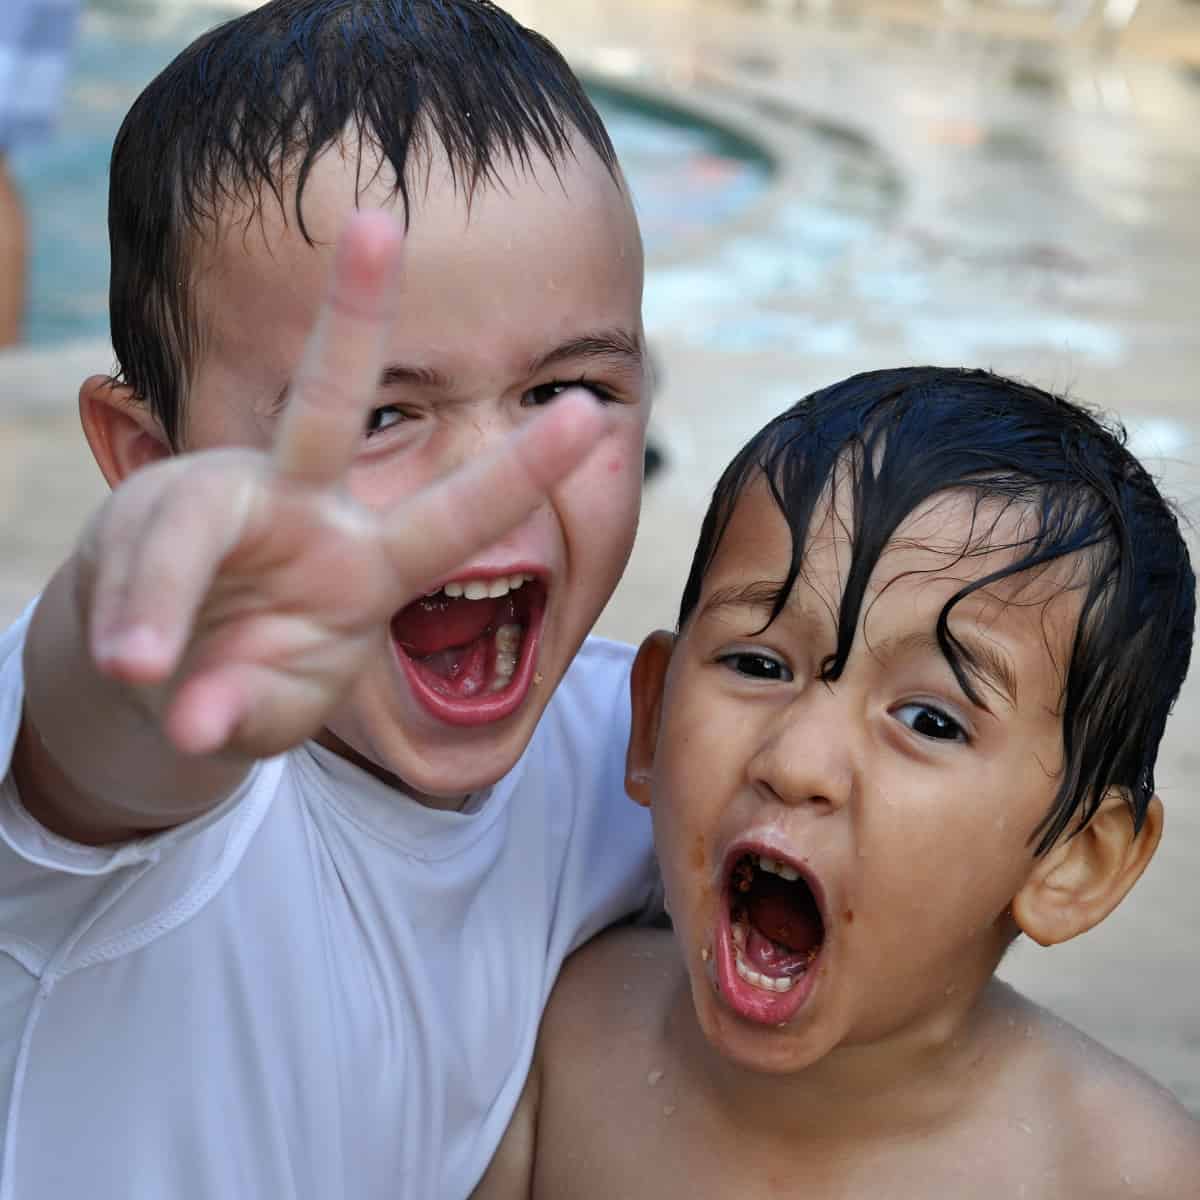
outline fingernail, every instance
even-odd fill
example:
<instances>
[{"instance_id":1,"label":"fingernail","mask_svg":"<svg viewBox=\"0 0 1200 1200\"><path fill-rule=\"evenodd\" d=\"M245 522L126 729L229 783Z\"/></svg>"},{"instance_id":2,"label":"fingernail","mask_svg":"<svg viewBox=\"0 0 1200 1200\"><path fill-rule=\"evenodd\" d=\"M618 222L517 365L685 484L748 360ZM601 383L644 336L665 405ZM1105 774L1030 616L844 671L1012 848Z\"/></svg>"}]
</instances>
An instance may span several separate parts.
<instances>
[{"instance_id":1,"label":"fingernail","mask_svg":"<svg viewBox=\"0 0 1200 1200\"><path fill-rule=\"evenodd\" d=\"M163 656L165 643L161 635L150 626L140 625L131 628L119 629L100 636L95 644L95 656L99 662L129 666L156 666Z\"/></svg>"}]
</instances>

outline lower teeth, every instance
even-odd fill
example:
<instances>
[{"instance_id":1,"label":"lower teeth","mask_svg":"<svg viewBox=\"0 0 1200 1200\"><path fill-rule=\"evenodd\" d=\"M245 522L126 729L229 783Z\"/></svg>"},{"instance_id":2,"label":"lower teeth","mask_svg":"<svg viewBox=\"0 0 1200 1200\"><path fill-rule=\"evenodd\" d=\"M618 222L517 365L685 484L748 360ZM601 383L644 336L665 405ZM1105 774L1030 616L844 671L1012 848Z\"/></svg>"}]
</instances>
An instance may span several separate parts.
<instances>
[{"instance_id":1,"label":"lower teeth","mask_svg":"<svg viewBox=\"0 0 1200 1200\"><path fill-rule=\"evenodd\" d=\"M740 953L735 953L735 967L738 974L747 983L764 990L780 993L789 991L796 982L798 977L776 977L764 975L754 970L746 964Z\"/></svg>"},{"instance_id":2,"label":"lower teeth","mask_svg":"<svg viewBox=\"0 0 1200 1200\"><path fill-rule=\"evenodd\" d=\"M756 987L773 992L787 992L807 972L808 964L804 965L796 975L780 977L763 974L750 967L743 956L749 931L743 920L733 920L731 924L731 934L735 950L735 967L739 976L745 981ZM817 952L815 948L808 953L809 965Z\"/></svg>"},{"instance_id":3,"label":"lower teeth","mask_svg":"<svg viewBox=\"0 0 1200 1200\"><path fill-rule=\"evenodd\" d=\"M507 624L497 627L494 637L495 659L492 682L489 691L496 692L503 690L512 680L518 663L522 639L522 627L518 624Z\"/></svg>"}]
</instances>

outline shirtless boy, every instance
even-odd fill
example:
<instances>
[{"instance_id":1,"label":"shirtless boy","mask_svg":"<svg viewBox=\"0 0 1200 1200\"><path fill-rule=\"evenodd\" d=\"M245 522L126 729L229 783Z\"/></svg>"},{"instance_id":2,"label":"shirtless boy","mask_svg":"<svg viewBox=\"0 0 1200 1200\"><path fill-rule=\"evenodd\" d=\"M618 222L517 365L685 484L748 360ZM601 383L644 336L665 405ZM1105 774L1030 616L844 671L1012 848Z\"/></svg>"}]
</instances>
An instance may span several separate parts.
<instances>
[{"instance_id":1,"label":"shirtless boy","mask_svg":"<svg viewBox=\"0 0 1200 1200\"><path fill-rule=\"evenodd\" d=\"M621 800L632 649L584 639L616 583L635 535L645 422L639 231L609 139L577 81L554 48L482 0L277 0L199 39L149 86L129 113L114 150L111 199L113 340L120 370L82 385L81 420L112 492L32 612L0 640L0 1198L452 1200L470 1193L504 1131L528 1071L542 1009L564 955L602 927L654 900L649 818Z\"/></svg>"},{"instance_id":2,"label":"shirtless boy","mask_svg":"<svg viewBox=\"0 0 1200 1200\"><path fill-rule=\"evenodd\" d=\"M1069 402L982 372L917 368L860 375L809 397L758 433L723 475L705 522L674 637L660 631L643 644L633 674L634 724L626 771L629 794L652 810L674 934L637 930L604 937L568 964L546 1016L535 1066L513 1125L479 1194L548 1197L984 1198L1192 1197L1200 1179L1200 1129L1173 1098L1132 1067L993 978L1016 936L1057 944L1097 924L1123 899L1155 851L1164 821L1152 774L1165 719L1187 671L1194 621L1194 578L1175 519L1146 473L1108 429Z\"/></svg>"}]
</instances>

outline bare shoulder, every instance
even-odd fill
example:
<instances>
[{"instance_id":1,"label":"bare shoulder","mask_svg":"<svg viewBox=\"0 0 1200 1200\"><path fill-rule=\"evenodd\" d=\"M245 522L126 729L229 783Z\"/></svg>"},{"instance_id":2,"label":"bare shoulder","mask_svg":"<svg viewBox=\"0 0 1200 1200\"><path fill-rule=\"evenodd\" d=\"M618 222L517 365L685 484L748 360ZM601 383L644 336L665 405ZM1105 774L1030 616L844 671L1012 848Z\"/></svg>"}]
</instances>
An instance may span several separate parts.
<instances>
[{"instance_id":1,"label":"bare shoulder","mask_svg":"<svg viewBox=\"0 0 1200 1200\"><path fill-rule=\"evenodd\" d=\"M653 1057L669 987L669 964L676 961L671 933L623 928L603 933L573 954L561 970L540 1026L536 1059L507 1132L472 1200L528 1200L530 1196L581 1199L606 1195L603 1171L592 1169L580 1175L580 1162L596 1155L601 1163L614 1159L597 1140L600 1131L621 1125L614 1117L626 1115L635 1080L645 1092L646 1060Z\"/></svg>"},{"instance_id":2,"label":"bare shoulder","mask_svg":"<svg viewBox=\"0 0 1200 1200\"><path fill-rule=\"evenodd\" d=\"M654 1023L654 1014L662 1012L675 975L673 968L678 962L673 935L663 930L622 927L602 933L573 954L562 968L543 1021L541 1036L543 1061L551 1062L557 1045L565 1044L574 1060L580 1057L580 1038L585 1044L600 1045L614 1038L620 1046L630 1035L645 1034Z\"/></svg>"},{"instance_id":3,"label":"bare shoulder","mask_svg":"<svg viewBox=\"0 0 1200 1200\"><path fill-rule=\"evenodd\" d=\"M673 935L662 931L621 929L600 936L573 956L562 970L542 1025L539 1048L541 1087L534 1198L605 1200L629 1192L629 1164L654 1154L664 1112L676 1103L672 1090L676 1076L666 1035L669 1009L681 978Z\"/></svg>"},{"instance_id":4,"label":"bare shoulder","mask_svg":"<svg viewBox=\"0 0 1200 1200\"><path fill-rule=\"evenodd\" d=\"M1102 1199L1110 1197L1174 1200L1197 1195L1200 1172L1200 1124L1170 1092L1132 1064L1052 1014L1024 1000L1034 1033L1032 1079L1041 1097L1040 1110L1049 1128L1054 1130L1058 1183L1070 1185L1071 1193Z\"/></svg>"}]
</instances>

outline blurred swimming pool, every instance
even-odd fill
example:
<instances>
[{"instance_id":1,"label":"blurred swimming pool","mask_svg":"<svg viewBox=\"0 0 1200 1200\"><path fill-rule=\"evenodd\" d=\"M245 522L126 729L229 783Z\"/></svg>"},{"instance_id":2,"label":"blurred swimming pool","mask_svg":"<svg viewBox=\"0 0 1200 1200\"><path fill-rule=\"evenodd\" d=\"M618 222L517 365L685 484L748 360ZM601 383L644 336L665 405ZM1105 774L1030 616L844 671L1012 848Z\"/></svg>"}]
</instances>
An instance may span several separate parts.
<instances>
[{"instance_id":1,"label":"blurred swimming pool","mask_svg":"<svg viewBox=\"0 0 1200 1200\"><path fill-rule=\"evenodd\" d=\"M106 222L108 157L119 122L141 89L183 47L205 29L237 11L214 0L89 0L82 20L68 93L57 135L41 146L24 148L12 160L28 200L31 225L32 257L27 334L33 343L107 334L108 252ZM770 176L769 163L751 147L724 132L604 88L595 90L596 101L611 133L635 195L647 248L652 251L678 235L722 222L760 195Z\"/></svg>"}]
</instances>

